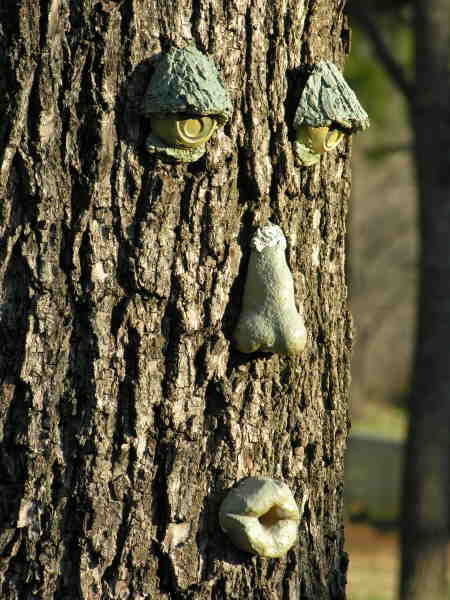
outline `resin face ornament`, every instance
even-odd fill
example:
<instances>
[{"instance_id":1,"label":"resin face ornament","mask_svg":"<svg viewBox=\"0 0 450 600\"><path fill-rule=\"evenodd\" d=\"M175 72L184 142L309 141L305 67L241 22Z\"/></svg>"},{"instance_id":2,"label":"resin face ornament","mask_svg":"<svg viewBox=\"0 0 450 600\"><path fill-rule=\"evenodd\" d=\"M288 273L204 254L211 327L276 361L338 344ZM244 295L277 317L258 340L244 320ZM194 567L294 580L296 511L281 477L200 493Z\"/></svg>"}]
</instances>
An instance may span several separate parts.
<instances>
[{"instance_id":1,"label":"resin face ornament","mask_svg":"<svg viewBox=\"0 0 450 600\"><path fill-rule=\"evenodd\" d=\"M181 49L173 49L159 59L142 103L142 113L150 119L151 132L146 141L146 148L149 152L159 154L176 161L191 162L199 159L205 153L205 145L216 129L224 124L230 117L232 110L231 102L212 61L192 45Z\"/></svg>"},{"instance_id":2,"label":"resin face ornament","mask_svg":"<svg viewBox=\"0 0 450 600\"><path fill-rule=\"evenodd\" d=\"M307 337L303 319L296 309L293 277L285 259L286 239L280 227L269 222L266 226L259 228L251 241L252 249L249 262L243 298L242 311L233 336L237 347L241 352L248 353L259 351L291 355L298 354L304 349Z\"/></svg>"},{"instance_id":3,"label":"resin face ornament","mask_svg":"<svg viewBox=\"0 0 450 600\"><path fill-rule=\"evenodd\" d=\"M335 64L329 61L322 61L315 65L302 93L294 119L294 126L296 130L296 140L294 144L294 152L299 163L305 166L315 165L319 160L322 154L335 148L346 136L368 128L370 124L368 116L352 90Z\"/></svg>"},{"instance_id":4,"label":"resin face ornament","mask_svg":"<svg viewBox=\"0 0 450 600\"><path fill-rule=\"evenodd\" d=\"M235 546L245 551L265 557L278 558L285 555L297 540L300 517L299 510L292 493L286 484L266 477L250 477L243 480L227 494L220 507L219 514L219 519L221 527Z\"/></svg>"}]
</instances>

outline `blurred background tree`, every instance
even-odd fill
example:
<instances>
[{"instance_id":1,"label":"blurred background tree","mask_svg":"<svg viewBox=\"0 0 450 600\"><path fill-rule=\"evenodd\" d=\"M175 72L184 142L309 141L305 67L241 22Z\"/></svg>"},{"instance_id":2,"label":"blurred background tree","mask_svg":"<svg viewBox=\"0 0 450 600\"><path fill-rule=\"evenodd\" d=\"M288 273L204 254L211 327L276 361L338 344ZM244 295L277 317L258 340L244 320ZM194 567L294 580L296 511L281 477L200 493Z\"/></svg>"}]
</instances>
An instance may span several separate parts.
<instances>
[{"instance_id":1,"label":"blurred background tree","mask_svg":"<svg viewBox=\"0 0 450 600\"><path fill-rule=\"evenodd\" d=\"M377 118L377 112L396 114L386 88L378 87L377 68L383 68L403 97L412 135L412 154L417 187L419 240L417 322L410 390L406 395L409 418L404 471L402 513L400 600L439 600L449 597L447 580L450 496L449 490L450 418L450 158L449 58L450 6L447 0L378 1L370 4L349 0L348 12L371 45L380 66L366 70L363 56L354 68L353 78L364 77L368 80L368 106L372 98L377 101L371 112ZM360 329L362 342L392 314L392 294L402 293L402 284L394 283L384 301L379 303L369 320ZM374 250L386 242L395 247L402 230L372 237ZM408 141L400 140L398 144L388 145L378 144L371 157L376 158L408 146ZM389 360L396 364L396 348L391 348ZM410 315L400 314L400 319L411 323ZM360 282L352 280L352 290L357 290ZM380 200L381 210L386 200L383 196ZM389 278L389 268L383 277Z\"/></svg>"}]
</instances>

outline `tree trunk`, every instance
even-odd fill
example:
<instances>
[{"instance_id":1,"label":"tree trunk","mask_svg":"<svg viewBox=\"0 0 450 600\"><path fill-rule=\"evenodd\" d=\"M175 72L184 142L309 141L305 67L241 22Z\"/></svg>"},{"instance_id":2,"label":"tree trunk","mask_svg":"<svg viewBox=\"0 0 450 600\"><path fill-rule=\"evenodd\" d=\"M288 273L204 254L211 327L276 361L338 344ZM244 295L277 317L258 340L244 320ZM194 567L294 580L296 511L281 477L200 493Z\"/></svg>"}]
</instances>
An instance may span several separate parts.
<instances>
[{"instance_id":1,"label":"tree trunk","mask_svg":"<svg viewBox=\"0 0 450 600\"><path fill-rule=\"evenodd\" d=\"M450 308L450 163L448 149L450 145L450 112L448 104L450 93L449 71L450 57L450 7L447 0L416 0L415 30L416 48L416 83L412 114L412 122L415 135L415 154L420 210L421 256L417 338L413 381L410 402L410 424L406 452L403 506L401 590L401 600L448 600L448 557L450 494L449 484L450 460Z\"/></svg>"},{"instance_id":2,"label":"tree trunk","mask_svg":"<svg viewBox=\"0 0 450 600\"><path fill-rule=\"evenodd\" d=\"M292 121L304 80L302 68L320 59L330 59L342 66L348 36L340 0L266 2L262 0L76 2L23 0L20 4L0 1L2 32L0 39L2 124L0 128L1 258L0 372L2 383L0 422L1 595L2 599L205 599L344 600L347 557L342 548L343 455L348 427L347 402L351 323L347 310L344 265L346 206L349 190L348 145L325 156L319 166L303 170L294 164ZM149 124L138 111L152 68L149 59L175 45L193 43L214 60L232 97L235 112L230 122L211 139L205 156L193 164L170 164L148 154L143 147ZM303 302L308 341L304 355L292 359L274 354L242 355L233 348L232 333L239 315L251 234L268 219L281 226L288 240L287 256L294 278L298 306ZM262 559L237 550L219 528L217 510L228 488L247 475L271 476L289 484L302 511L298 544L282 559Z\"/></svg>"}]
</instances>

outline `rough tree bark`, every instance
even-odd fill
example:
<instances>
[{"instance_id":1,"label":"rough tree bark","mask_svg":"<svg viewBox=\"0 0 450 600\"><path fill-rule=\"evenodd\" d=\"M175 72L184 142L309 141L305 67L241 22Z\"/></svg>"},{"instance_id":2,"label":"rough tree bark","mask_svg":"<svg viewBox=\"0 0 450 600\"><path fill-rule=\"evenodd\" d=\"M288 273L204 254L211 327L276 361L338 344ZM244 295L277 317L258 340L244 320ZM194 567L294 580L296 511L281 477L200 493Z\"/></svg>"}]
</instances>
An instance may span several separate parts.
<instances>
[{"instance_id":1,"label":"rough tree bark","mask_svg":"<svg viewBox=\"0 0 450 600\"><path fill-rule=\"evenodd\" d=\"M342 504L343 456L348 427L347 401L351 322L347 311L344 272L345 215L349 189L348 144L324 157L318 167L302 170L293 164L291 124L302 85L302 66L327 58L342 66L348 38L341 0L280 0L114 1L24 0L18 4L0 0L0 103L3 115L0 131L1 254L0 549L1 597L5 599L235 599L344 600L347 556L343 550ZM195 164L170 165L146 154L143 146L149 125L137 111L152 69L149 59L173 46L193 42L214 60L233 99L234 118L209 142L207 154ZM296 359L264 354L246 356L234 351L230 338L239 313L251 234L269 218L283 228L288 240L287 256L294 275L298 303L303 302L309 341L304 355ZM217 509L227 489L247 475L269 475L288 482L303 510L298 544L281 560L255 558L233 548L218 526Z\"/></svg>"}]
</instances>

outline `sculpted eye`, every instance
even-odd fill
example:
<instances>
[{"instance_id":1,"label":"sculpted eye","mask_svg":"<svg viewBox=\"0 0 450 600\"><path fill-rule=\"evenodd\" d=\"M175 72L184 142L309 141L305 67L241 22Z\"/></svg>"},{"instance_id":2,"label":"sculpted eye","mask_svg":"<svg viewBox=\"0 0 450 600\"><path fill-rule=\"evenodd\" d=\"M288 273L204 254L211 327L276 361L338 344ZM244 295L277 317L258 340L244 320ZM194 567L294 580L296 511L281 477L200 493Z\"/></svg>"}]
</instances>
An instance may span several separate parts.
<instances>
[{"instance_id":1,"label":"sculpted eye","mask_svg":"<svg viewBox=\"0 0 450 600\"><path fill-rule=\"evenodd\" d=\"M327 152L335 148L344 138L344 131L337 128L332 125L323 127L312 127L305 125L301 125L296 132L296 140L300 143L304 145L312 151L319 154L322 153Z\"/></svg>"},{"instance_id":2,"label":"sculpted eye","mask_svg":"<svg viewBox=\"0 0 450 600\"><path fill-rule=\"evenodd\" d=\"M331 125L330 127L310 127L307 125L301 125L297 130L296 140L308 148L313 152L320 154L324 152L328 152L337 146L344 138L344 133L342 130L335 128Z\"/></svg>"},{"instance_id":3,"label":"sculpted eye","mask_svg":"<svg viewBox=\"0 0 450 600\"><path fill-rule=\"evenodd\" d=\"M331 126L328 131L324 142L324 146L327 152L328 151L334 148L343 140L344 136L344 132Z\"/></svg>"},{"instance_id":4,"label":"sculpted eye","mask_svg":"<svg viewBox=\"0 0 450 600\"><path fill-rule=\"evenodd\" d=\"M348 85L339 69L332 62L322 61L313 66L302 93L294 119L294 127L296 131L294 146L294 153L299 164L306 166L317 164L322 154L334 149L342 140L345 136L369 128L369 120L367 115L352 89Z\"/></svg>"},{"instance_id":5,"label":"sculpted eye","mask_svg":"<svg viewBox=\"0 0 450 600\"><path fill-rule=\"evenodd\" d=\"M177 128L180 140L186 145L191 146L198 145L207 141L211 136L216 126L216 121L210 117L195 117L177 121Z\"/></svg>"},{"instance_id":6,"label":"sculpted eye","mask_svg":"<svg viewBox=\"0 0 450 600\"><path fill-rule=\"evenodd\" d=\"M153 116L151 120L152 131L162 139L168 143L178 147L193 148L202 145L211 137L217 126L217 122L213 117L203 116L167 115L169 116Z\"/></svg>"},{"instance_id":7,"label":"sculpted eye","mask_svg":"<svg viewBox=\"0 0 450 600\"><path fill-rule=\"evenodd\" d=\"M217 70L210 58L204 55L193 46L189 45L183 48L175 48L158 58L154 64L154 70L142 103L142 113L150 119L150 132L145 143L147 151L176 162L192 162L198 160L206 151L205 144L217 129L223 126L232 115L232 105L227 91L224 87Z\"/></svg>"}]
</instances>

